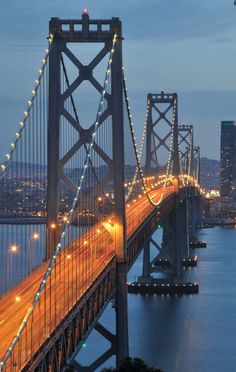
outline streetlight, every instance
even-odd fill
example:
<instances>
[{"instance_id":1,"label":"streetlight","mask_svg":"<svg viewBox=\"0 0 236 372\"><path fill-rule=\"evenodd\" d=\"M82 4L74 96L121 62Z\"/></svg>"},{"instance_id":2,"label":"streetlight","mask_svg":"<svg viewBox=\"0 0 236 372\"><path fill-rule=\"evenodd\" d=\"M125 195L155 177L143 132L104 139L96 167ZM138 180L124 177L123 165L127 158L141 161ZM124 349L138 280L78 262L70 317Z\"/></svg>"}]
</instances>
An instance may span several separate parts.
<instances>
[{"instance_id":1,"label":"streetlight","mask_svg":"<svg viewBox=\"0 0 236 372\"><path fill-rule=\"evenodd\" d=\"M31 240L35 241L39 239L39 233L35 232L34 232L32 236L28 239L28 248L27 252L28 268L28 276L31 270ZM34 246L33 244L32 257L32 269L34 269Z\"/></svg>"}]
</instances>

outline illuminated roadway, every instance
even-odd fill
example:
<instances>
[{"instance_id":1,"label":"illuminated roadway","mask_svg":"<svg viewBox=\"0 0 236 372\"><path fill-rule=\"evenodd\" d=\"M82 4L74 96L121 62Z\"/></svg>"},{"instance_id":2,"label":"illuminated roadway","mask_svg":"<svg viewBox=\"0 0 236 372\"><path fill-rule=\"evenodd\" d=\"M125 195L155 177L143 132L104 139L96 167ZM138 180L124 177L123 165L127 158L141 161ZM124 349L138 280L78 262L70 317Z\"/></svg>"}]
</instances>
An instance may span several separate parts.
<instances>
[{"instance_id":1,"label":"illuminated roadway","mask_svg":"<svg viewBox=\"0 0 236 372\"><path fill-rule=\"evenodd\" d=\"M114 219L111 215L110 223L106 222L102 224L91 227L89 231L79 238L79 244L76 242L71 243L68 248L64 249L59 255L48 279L44 290L34 310L33 317L29 319L33 326L24 331L14 352L14 358L17 370L24 365L50 335L59 323L63 320L65 316L75 303L77 303L82 295L110 262L114 258L115 252L115 247L112 238L112 229L115 229ZM34 297L42 280L48 266L48 262L45 262L26 279L21 283L0 297L0 361L15 337L23 320L30 308ZM126 203L127 240L137 230L139 226L150 214L154 207L150 203L145 195L143 194L138 196L134 199ZM159 201L162 194L164 199L174 192L172 185L165 188L161 187L149 193L151 199L155 202ZM93 243L93 250L89 249ZM12 370L7 367L6 370ZM110 235L108 231L110 228Z\"/></svg>"}]
</instances>

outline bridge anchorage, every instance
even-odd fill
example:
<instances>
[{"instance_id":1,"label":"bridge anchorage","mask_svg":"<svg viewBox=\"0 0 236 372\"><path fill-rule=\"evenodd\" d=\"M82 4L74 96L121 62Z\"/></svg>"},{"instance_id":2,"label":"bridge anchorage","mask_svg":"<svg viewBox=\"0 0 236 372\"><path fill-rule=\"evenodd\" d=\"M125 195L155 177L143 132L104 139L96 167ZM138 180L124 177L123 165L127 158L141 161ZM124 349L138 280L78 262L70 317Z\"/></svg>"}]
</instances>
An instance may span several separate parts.
<instances>
[{"instance_id":1,"label":"bridge anchorage","mask_svg":"<svg viewBox=\"0 0 236 372\"><path fill-rule=\"evenodd\" d=\"M101 366L110 356L115 355L117 367L129 353L128 342L127 289L133 292L152 293L195 293L198 289L198 284L185 282L183 266L193 264L189 251L189 235L195 239L195 226L201 216L199 177L199 148L193 147L192 127L178 127L178 105L177 94L148 94L146 118L140 149L136 143L134 129L124 69L122 65L122 27L119 18L104 20L90 19L86 10L81 19L68 19L52 18L49 24L49 44L30 99L10 150L0 168L1 195L0 202L1 241L5 271L0 271L0 310L0 372L22 371L55 372L70 370L93 371ZM93 328L111 343L109 348L89 366L82 366L75 359ZM127 272L144 249L143 273L138 282L127 285ZM115 311L116 333L112 334L98 320L111 300ZM80 87L87 84L99 94L94 115L88 115L93 107L91 94L87 92L87 104ZM88 62L83 62L82 45L102 46ZM158 243L154 234L159 224L163 229L162 244ZM150 245L160 252L155 258L151 259ZM105 68L105 79L98 79L104 64ZM88 107L83 122L82 107ZM158 279L152 278L151 273L157 273Z\"/></svg>"},{"instance_id":2,"label":"bridge anchorage","mask_svg":"<svg viewBox=\"0 0 236 372\"><path fill-rule=\"evenodd\" d=\"M191 245L189 239L197 223L195 210L198 206L199 198L199 193L191 183L197 171L199 157L194 159L195 149L193 143L193 127L184 125L178 127L178 105L177 94L167 94L162 91L160 94L148 94L147 99L148 111L147 118L146 141L146 175L154 174L157 172L164 174L164 177L170 175L174 176L174 185L176 193L175 198L175 208L165 212L163 218L160 212L156 227L145 242L143 252L143 265L142 276L139 277L137 282L129 284L128 289L130 293L151 293L164 294L187 293L194 293L198 292L198 284L185 282L183 267L196 266L197 260L197 256L191 256L189 249ZM157 243L155 236L155 230L159 227L163 227L162 243ZM164 148L169 154L168 162L161 164L161 149ZM151 248L157 249L158 254L151 258ZM163 132L163 122L167 128ZM181 182L185 188L179 188ZM159 275L154 277L150 274L154 273ZM162 132L158 129L162 126Z\"/></svg>"}]
</instances>

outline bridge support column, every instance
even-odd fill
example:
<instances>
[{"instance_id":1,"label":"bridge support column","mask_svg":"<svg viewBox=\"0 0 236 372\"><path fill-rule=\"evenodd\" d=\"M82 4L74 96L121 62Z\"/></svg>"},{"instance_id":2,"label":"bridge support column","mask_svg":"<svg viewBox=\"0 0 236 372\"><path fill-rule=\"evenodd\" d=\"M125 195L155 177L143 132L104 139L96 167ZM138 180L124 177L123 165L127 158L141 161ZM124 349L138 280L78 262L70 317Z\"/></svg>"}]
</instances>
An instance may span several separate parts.
<instances>
[{"instance_id":1,"label":"bridge support column","mask_svg":"<svg viewBox=\"0 0 236 372\"><path fill-rule=\"evenodd\" d=\"M198 196L197 211L197 224L200 225L201 225L203 216L203 201L201 196Z\"/></svg>"},{"instance_id":2,"label":"bridge support column","mask_svg":"<svg viewBox=\"0 0 236 372\"><path fill-rule=\"evenodd\" d=\"M195 241L197 240L196 233L196 228L198 221L198 213L199 215L198 206L198 200L194 193L194 190L191 189L190 193L190 197L189 210L190 208L189 215L189 231L190 239L191 241Z\"/></svg>"},{"instance_id":3,"label":"bridge support column","mask_svg":"<svg viewBox=\"0 0 236 372\"><path fill-rule=\"evenodd\" d=\"M151 266L150 259L150 240L148 240L147 243L145 243L143 251L143 269L142 276L145 280L146 279L150 278L150 270L151 272L150 264Z\"/></svg>"},{"instance_id":4,"label":"bridge support column","mask_svg":"<svg viewBox=\"0 0 236 372\"><path fill-rule=\"evenodd\" d=\"M47 177L48 181L47 196L47 217L46 250L46 259L50 259L53 255L57 243L58 233L58 226L59 196L59 176L58 172L59 154L60 132L60 123L61 101L60 97L61 93L61 77L60 58L61 54L60 49L60 43L55 35L55 40L52 45L49 60L49 105L50 109L48 115L48 142L47 146L48 150L48 160ZM54 24L51 20L49 34L54 33Z\"/></svg>"},{"instance_id":5,"label":"bridge support column","mask_svg":"<svg viewBox=\"0 0 236 372\"><path fill-rule=\"evenodd\" d=\"M176 245L176 247L179 245L179 250L177 247L174 252L179 252L179 256L178 263L180 260L181 267L186 266L196 266L196 257L191 257L190 255L189 242L189 236L188 213L188 201L187 194L184 200L179 197L179 205L177 206L176 219L177 226L176 233L176 237L177 241L175 245Z\"/></svg>"},{"instance_id":6,"label":"bridge support column","mask_svg":"<svg viewBox=\"0 0 236 372\"><path fill-rule=\"evenodd\" d=\"M148 283L152 281L153 279L154 278L150 275L155 271L155 263L162 249L155 240L153 236L152 236L145 242L143 250L143 261L142 274L143 275L139 276L138 281L144 283ZM150 257L150 253L151 245L155 247L158 251L158 253L156 257L151 261Z\"/></svg>"},{"instance_id":7,"label":"bridge support column","mask_svg":"<svg viewBox=\"0 0 236 372\"><path fill-rule=\"evenodd\" d=\"M119 28L117 31L117 39L116 46L113 58L112 69L112 104L113 148L113 173L114 185L115 225L116 229L115 234L116 264L116 281L115 298L116 320L116 335L117 339L116 348L116 364L118 369L121 361L129 355L128 338L128 321L127 298L127 260L126 237L125 195L124 184L124 136L123 113L123 82L122 59L122 40L121 23L119 23Z\"/></svg>"},{"instance_id":8,"label":"bridge support column","mask_svg":"<svg viewBox=\"0 0 236 372\"><path fill-rule=\"evenodd\" d=\"M142 276L139 277L137 283L132 283L129 287L129 291L135 293L139 292L144 293L195 293L198 289L198 285L186 285L183 275L183 266L196 266L196 257L189 257L189 243L188 220L188 202L187 195L181 194L176 196L176 206L162 222L163 234L161 246L158 245L153 237L149 237L144 246L143 263L143 269ZM152 260L150 260L150 245L152 245L158 249L158 255ZM154 278L152 273L158 273L158 276Z\"/></svg>"},{"instance_id":9,"label":"bridge support column","mask_svg":"<svg viewBox=\"0 0 236 372\"><path fill-rule=\"evenodd\" d=\"M197 194L196 194L194 190L191 190L189 196L190 196L189 200L190 200L189 227L190 243L189 243L191 248L205 248L207 245L206 241L202 241L198 239L197 234L197 226L201 226L202 220L203 211L202 204L202 200L201 195Z\"/></svg>"},{"instance_id":10,"label":"bridge support column","mask_svg":"<svg viewBox=\"0 0 236 372\"><path fill-rule=\"evenodd\" d=\"M185 245L187 241L186 218L186 209L182 199L178 194L176 197L176 207L174 211L170 214L168 223L171 227L172 231L171 235L169 237L169 242L166 243L171 245L171 257L173 270L171 276L172 279L178 279L182 278L183 269L182 268L182 263L184 256L184 250L186 254L186 249ZM165 250L165 242L163 248Z\"/></svg>"},{"instance_id":11,"label":"bridge support column","mask_svg":"<svg viewBox=\"0 0 236 372\"><path fill-rule=\"evenodd\" d=\"M189 258L189 242L188 225L187 200L182 199L178 196L176 196L176 208L167 217L162 224L163 228L162 245L161 247L156 243L153 237L146 242L144 247L143 266L143 271L142 275L139 279L143 281L148 280L150 281L151 273L160 271L167 274L168 277L172 279L181 278L183 270L182 269L184 263L183 260ZM150 262L150 244L153 244L159 251L157 256Z\"/></svg>"},{"instance_id":12,"label":"bridge support column","mask_svg":"<svg viewBox=\"0 0 236 372\"><path fill-rule=\"evenodd\" d=\"M167 270L169 278L173 280L182 278L184 261L187 258L189 258L189 244L187 204L187 199L177 195L176 198L176 207L167 217L162 223L163 228L162 249L156 260L156 265L163 268L168 266L168 270Z\"/></svg>"},{"instance_id":13,"label":"bridge support column","mask_svg":"<svg viewBox=\"0 0 236 372\"><path fill-rule=\"evenodd\" d=\"M183 256L182 252L183 252L184 234L184 223L183 208L181 204L179 204L183 201L179 200L179 197L177 196L176 204L177 204L176 208L176 212L174 218L174 271L174 278L181 278L182 276L182 262Z\"/></svg>"},{"instance_id":14,"label":"bridge support column","mask_svg":"<svg viewBox=\"0 0 236 372\"><path fill-rule=\"evenodd\" d=\"M188 199L186 194L186 197L182 204L181 213L182 232L182 254L184 258L188 258L190 256L189 243L189 234L188 215Z\"/></svg>"}]
</instances>

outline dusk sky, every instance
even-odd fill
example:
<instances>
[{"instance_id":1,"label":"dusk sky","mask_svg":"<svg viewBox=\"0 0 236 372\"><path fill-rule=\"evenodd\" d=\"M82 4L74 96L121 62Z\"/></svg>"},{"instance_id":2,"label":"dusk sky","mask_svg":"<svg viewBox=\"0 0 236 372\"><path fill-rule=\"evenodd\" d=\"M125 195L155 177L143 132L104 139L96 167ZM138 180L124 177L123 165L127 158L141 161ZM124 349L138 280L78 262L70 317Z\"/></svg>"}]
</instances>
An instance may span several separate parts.
<instances>
[{"instance_id":1,"label":"dusk sky","mask_svg":"<svg viewBox=\"0 0 236 372\"><path fill-rule=\"evenodd\" d=\"M27 0L0 1L0 97L1 133L0 137L1 161L9 147L31 92L47 44L48 22L51 17L70 18L80 18L83 7L87 7L91 18L105 18L118 17L122 20L124 41L123 57L135 125L139 134L144 122L147 92L157 93L161 90L171 93L177 91L179 98L179 123L194 124L195 144L201 146L201 155L216 159L220 157L220 120L236 120L236 8L233 4L233 0L124 0L116 1L110 0L84 1L42 0L38 3Z\"/></svg>"}]
</instances>

